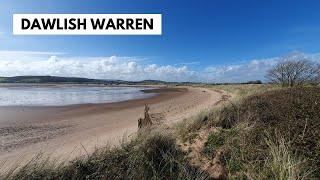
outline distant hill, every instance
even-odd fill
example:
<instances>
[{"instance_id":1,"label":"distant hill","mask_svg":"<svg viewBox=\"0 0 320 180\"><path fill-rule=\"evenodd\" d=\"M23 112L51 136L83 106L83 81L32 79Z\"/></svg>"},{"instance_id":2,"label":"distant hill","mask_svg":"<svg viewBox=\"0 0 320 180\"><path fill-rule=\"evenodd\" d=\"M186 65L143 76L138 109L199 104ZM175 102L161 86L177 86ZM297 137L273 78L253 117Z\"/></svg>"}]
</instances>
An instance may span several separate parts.
<instances>
[{"instance_id":1,"label":"distant hill","mask_svg":"<svg viewBox=\"0 0 320 180\"><path fill-rule=\"evenodd\" d=\"M180 85L187 85L200 84L204 84L206 83L184 82L169 82L157 80L153 80L131 81L118 80L100 79L81 78L77 77L70 77L48 76L15 76L13 77L0 77L0 83L61 83L61 84L65 83L86 84L95 84L116 85L124 84L127 85ZM239 84L261 84L263 83L259 80L255 80L257 81L251 81L240 83L210 83L213 85L218 85Z\"/></svg>"},{"instance_id":2,"label":"distant hill","mask_svg":"<svg viewBox=\"0 0 320 180\"><path fill-rule=\"evenodd\" d=\"M125 81L127 85L128 84L143 84L141 85L146 84L150 84L148 85L153 84L169 84L173 82L169 82L157 80L144 80L142 81Z\"/></svg>"},{"instance_id":3,"label":"distant hill","mask_svg":"<svg viewBox=\"0 0 320 180\"><path fill-rule=\"evenodd\" d=\"M88 78L70 77L48 76L15 76L13 77L0 77L0 83L67 83L88 84L102 84L111 85L126 84L131 85L156 84L168 84L168 82L155 80L132 81L114 80L91 79Z\"/></svg>"},{"instance_id":4,"label":"distant hill","mask_svg":"<svg viewBox=\"0 0 320 180\"><path fill-rule=\"evenodd\" d=\"M0 77L0 83L105 83L105 81L103 80L92 79L73 77L67 77L49 76L16 76L12 77Z\"/></svg>"}]
</instances>

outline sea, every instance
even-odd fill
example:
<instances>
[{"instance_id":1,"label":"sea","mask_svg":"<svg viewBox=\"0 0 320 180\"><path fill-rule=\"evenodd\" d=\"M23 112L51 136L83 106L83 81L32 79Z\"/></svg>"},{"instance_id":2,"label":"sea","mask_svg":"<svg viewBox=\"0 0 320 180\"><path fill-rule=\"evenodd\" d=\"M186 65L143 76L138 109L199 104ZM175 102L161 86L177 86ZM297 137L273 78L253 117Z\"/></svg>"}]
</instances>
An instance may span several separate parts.
<instances>
[{"instance_id":1,"label":"sea","mask_svg":"<svg viewBox=\"0 0 320 180\"><path fill-rule=\"evenodd\" d=\"M64 106L69 105L88 104L107 103L124 101L136 99L141 99L150 97L156 95L153 93L145 93L140 90L151 89L144 87L116 87L98 86L94 87L88 86L73 86L67 85L69 86L14 86L0 87L0 106Z\"/></svg>"}]
</instances>

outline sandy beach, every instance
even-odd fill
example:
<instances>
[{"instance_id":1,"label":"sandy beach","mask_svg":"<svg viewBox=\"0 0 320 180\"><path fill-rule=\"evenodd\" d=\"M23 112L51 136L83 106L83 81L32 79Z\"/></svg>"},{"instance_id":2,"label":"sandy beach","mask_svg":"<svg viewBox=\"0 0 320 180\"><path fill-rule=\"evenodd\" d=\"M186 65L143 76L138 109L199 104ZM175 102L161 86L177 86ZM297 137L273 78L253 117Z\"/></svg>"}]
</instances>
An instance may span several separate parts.
<instances>
[{"instance_id":1,"label":"sandy beach","mask_svg":"<svg viewBox=\"0 0 320 180\"><path fill-rule=\"evenodd\" d=\"M143 116L144 104L149 104L151 116L158 121L168 124L179 121L196 114L216 104L221 98L221 94L217 92L202 88L182 87L177 88L163 88L152 91L159 94L150 98L113 103L76 105L55 107L0 107L0 138L1 142L0 149L0 160L6 164L1 167L10 167L10 165L20 163L29 159L40 153L44 153L44 155L63 160L68 160L78 156L93 152L97 148L107 145L117 145L123 138L127 138L137 131L137 122L138 118Z\"/></svg>"}]
</instances>

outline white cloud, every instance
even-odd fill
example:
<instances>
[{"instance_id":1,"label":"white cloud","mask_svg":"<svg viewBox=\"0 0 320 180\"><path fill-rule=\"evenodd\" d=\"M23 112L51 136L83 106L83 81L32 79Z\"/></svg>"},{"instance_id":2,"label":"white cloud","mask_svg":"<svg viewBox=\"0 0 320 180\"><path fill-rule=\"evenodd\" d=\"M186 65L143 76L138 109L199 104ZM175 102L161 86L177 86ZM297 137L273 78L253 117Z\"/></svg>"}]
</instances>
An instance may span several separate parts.
<instances>
[{"instance_id":1,"label":"white cloud","mask_svg":"<svg viewBox=\"0 0 320 180\"><path fill-rule=\"evenodd\" d=\"M36 75L70 76L103 79L139 80L151 79L171 81L194 81L193 72L189 70L186 66L182 66L178 67L169 65L163 66L159 66L154 64L148 65L141 64L140 61L135 58L111 56L112 57L59 57L60 53L52 53L55 55L49 56L50 52L35 52L13 51L0 51L0 76Z\"/></svg>"},{"instance_id":2,"label":"white cloud","mask_svg":"<svg viewBox=\"0 0 320 180\"><path fill-rule=\"evenodd\" d=\"M145 64L139 58L131 57L120 57L116 56L106 57L66 57L63 53L27 51L0 51L0 76L34 75L44 75L81 77L101 79L139 80L144 80L149 79L171 81L183 81L206 82L244 82L254 80L264 80L264 76L267 70L273 66L280 59L278 58L258 59L247 61L237 64L218 66L211 66L195 71L190 69L187 64L165 65L149 64ZM320 54L312 54L307 56L313 60L320 62Z\"/></svg>"},{"instance_id":3,"label":"white cloud","mask_svg":"<svg viewBox=\"0 0 320 180\"><path fill-rule=\"evenodd\" d=\"M260 80L264 81L266 72L276 64L280 59L279 57L273 57L275 58L270 58L255 60L247 61L243 63L231 65L219 66L212 66L205 68L204 72L205 76L203 79L206 79L207 82L245 82L255 80ZM293 52L288 55L292 56L296 56L301 55L306 57L313 61L318 62L320 62L320 54L305 54L297 52Z\"/></svg>"},{"instance_id":4,"label":"white cloud","mask_svg":"<svg viewBox=\"0 0 320 180\"><path fill-rule=\"evenodd\" d=\"M278 60L278 58L269 58L271 59L253 60L244 63L232 65L219 66L215 66L207 67L204 71L206 75L206 79L211 82L244 82L254 80L264 80L264 76L266 71L272 67Z\"/></svg>"}]
</instances>

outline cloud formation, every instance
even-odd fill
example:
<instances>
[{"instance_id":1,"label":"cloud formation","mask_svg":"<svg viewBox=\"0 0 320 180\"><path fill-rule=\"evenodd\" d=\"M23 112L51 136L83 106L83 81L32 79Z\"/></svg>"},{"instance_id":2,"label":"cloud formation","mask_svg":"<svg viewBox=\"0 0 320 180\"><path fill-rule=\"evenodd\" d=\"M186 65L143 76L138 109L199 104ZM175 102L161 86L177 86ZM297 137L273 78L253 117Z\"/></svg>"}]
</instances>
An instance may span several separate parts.
<instances>
[{"instance_id":1,"label":"cloud formation","mask_svg":"<svg viewBox=\"0 0 320 180\"><path fill-rule=\"evenodd\" d=\"M77 58L75 57L67 58L59 57L59 53L52 53L56 55L48 56L50 52L42 52L2 51L0 54L0 76L36 75L44 75L77 77L81 77L101 79L110 79L133 80L141 80L150 79L172 81L194 81L193 73L195 72L189 70L186 66L173 66L171 65L161 66L154 64L145 65L140 63L136 58L122 57L113 56L109 57L81 57Z\"/></svg>"},{"instance_id":2,"label":"cloud formation","mask_svg":"<svg viewBox=\"0 0 320 180\"><path fill-rule=\"evenodd\" d=\"M202 79L207 79L208 82L244 82L256 80L260 80L264 81L266 72L274 66L278 62L283 58L277 57L272 57L274 58L258 59L252 60L237 64L232 65L218 66L212 66L205 68L203 74L207 75ZM305 54L298 52L292 52L287 56L302 56L316 62L320 63L320 54Z\"/></svg>"},{"instance_id":3,"label":"cloud formation","mask_svg":"<svg viewBox=\"0 0 320 180\"><path fill-rule=\"evenodd\" d=\"M243 82L255 80L264 80L264 76L267 70L274 66L279 59L280 58L269 58L271 59L253 60L235 65L215 66L207 67L204 71L206 75L206 79L209 79L210 82Z\"/></svg>"},{"instance_id":4,"label":"cloud formation","mask_svg":"<svg viewBox=\"0 0 320 180\"><path fill-rule=\"evenodd\" d=\"M106 57L67 57L65 54L56 52L42 52L20 51L0 51L0 76L36 75L44 75L93 78L100 79L111 79L130 80L135 81L148 79L170 81L179 81L208 82L244 82L254 80L264 80L264 76L267 70L276 64L280 60L277 57L265 59L257 59L235 64L218 66L214 65L195 71L191 69L187 63L183 64L168 65L146 64L134 57L120 57L116 56ZM315 61L320 61L320 54L311 54L307 56Z\"/></svg>"}]
</instances>

